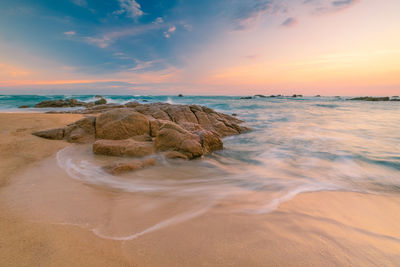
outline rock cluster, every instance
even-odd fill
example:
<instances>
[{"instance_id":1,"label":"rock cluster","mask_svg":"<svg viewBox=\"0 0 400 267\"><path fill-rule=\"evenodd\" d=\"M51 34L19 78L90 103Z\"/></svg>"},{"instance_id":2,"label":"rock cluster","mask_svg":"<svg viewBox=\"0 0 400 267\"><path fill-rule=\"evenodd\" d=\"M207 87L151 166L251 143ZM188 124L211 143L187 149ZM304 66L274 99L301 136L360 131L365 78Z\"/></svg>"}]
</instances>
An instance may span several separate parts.
<instances>
[{"instance_id":1,"label":"rock cluster","mask_svg":"<svg viewBox=\"0 0 400 267\"><path fill-rule=\"evenodd\" d=\"M400 99L398 99L395 97L389 98L391 97L358 97L349 99L348 100L368 101L400 101Z\"/></svg>"},{"instance_id":2,"label":"rock cluster","mask_svg":"<svg viewBox=\"0 0 400 267\"><path fill-rule=\"evenodd\" d=\"M160 152L169 158L194 159L211 152L223 148L222 138L227 136L240 134L249 130L248 128L240 125L242 121L236 118L213 110L209 108L196 105L173 105L165 103L140 104L136 102L132 102L125 105L103 105L87 108L79 113L97 114L82 119L63 128L47 130L32 133L37 136L50 139L63 139L69 142L86 143L93 143L93 153L111 156L118 156L141 157ZM134 169L133 164L129 169Z\"/></svg>"},{"instance_id":3,"label":"rock cluster","mask_svg":"<svg viewBox=\"0 0 400 267\"><path fill-rule=\"evenodd\" d=\"M38 103L34 105L34 108L49 108L47 107L55 108L76 107L89 107L97 105L102 105L107 103L106 99L100 96L96 96L96 98L100 98L99 99L93 102L86 103L72 98L70 99L47 100ZM25 106L21 106L18 108L25 108Z\"/></svg>"}]
</instances>

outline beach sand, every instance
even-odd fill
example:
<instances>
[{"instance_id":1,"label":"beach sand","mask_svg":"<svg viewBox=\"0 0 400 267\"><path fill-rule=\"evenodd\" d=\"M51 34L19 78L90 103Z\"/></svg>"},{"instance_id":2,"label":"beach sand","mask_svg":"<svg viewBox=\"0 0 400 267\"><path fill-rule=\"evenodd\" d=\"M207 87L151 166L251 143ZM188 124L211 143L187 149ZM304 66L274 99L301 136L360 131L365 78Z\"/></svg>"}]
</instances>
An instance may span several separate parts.
<instances>
[{"instance_id":1,"label":"beach sand","mask_svg":"<svg viewBox=\"0 0 400 267\"><path fill-rule=\"evenodd\" d=\"M65 174L50 175L56 167L55 153L70 144L63 141L46 140L31 135L32 131L63 126L78 119L82 115L56 114L27 114L0 114L0 266L322 266L396 266L400 260L400 197L393 195L378 195L347 192L323 192L303 193L282 204L274 212L263 214L248 214L233 212L230 206L222 202L203 212L195 201L175 202L157 195L152 196L109 191L83 184L70 178ZM94 229L106 236L120 237L139 232L168 219L167 213L147 213L145 204L162 206L165 211L178 212L188 209L200 211L196 215L164 226L129 240L113 240L95 235Z\"/></svg>"}]
</instances>

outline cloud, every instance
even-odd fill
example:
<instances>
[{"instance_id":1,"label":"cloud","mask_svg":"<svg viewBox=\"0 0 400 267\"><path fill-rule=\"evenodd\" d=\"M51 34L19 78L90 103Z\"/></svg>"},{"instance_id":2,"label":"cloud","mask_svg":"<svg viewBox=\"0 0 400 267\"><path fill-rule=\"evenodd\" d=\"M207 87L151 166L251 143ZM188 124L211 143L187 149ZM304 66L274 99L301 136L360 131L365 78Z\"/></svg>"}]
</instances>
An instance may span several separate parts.
<instances>
[{"instance_id":1,"label":"cloud","mask_svg":"<svg viewBox=\"0 0 400 267\"><path fill-rule=\"evenodd\" d=\"M126 14L126 16L131 18L136 19L143 15L144 14L139 3L138 3L134 0L119 0L120 8L120 9L113 12L113 14L119 15L124 14Z\"/></svg>"},{"instance_id":2,"label":"cloud","mask_svg":"<svg viewBox=\"0 0 400 267\"><path fill-rule=\"evenodd\" d=\"M83 37L83 41L90 44L95 45L101 48L106 48L118 40L123 38L142 35L150 31L158 30L166 26L159 24L149 23L149 24L132 26L128 28L123 28L119 30L114 30L106 33L100 36L95 36Z\"/></svg>"},{"instance_id":3,"label":"cloud","mask_svg":"<svg viewBox=\"0 0 400 267\"><path fill-rule=\"evenodd\" d=\"M88 5L86 0L71 0L72 3L81 7L87 7Z\"/></svg>"},{"instance_id":4,"label":"cloud","mask_svg":"<svg viewBox=\"0 0 400 267\"><path fill-rule=\"evenodd\" d=\"M333 1L332 4L333 6L337 6L339 7L343 6L347 6L355 3L357 1L353 0L335 0L337 1Z\"/></svg>"},{"instance_id":5,"label":"cloud","mask_svg":"<svg viewBox=\"0 0 400 267\"><path fill-rule=\"evenodd\" d=\"M158 24L160 24L164 22L163 18L161 17L157 17L153 22L153 23Z\"/></svg>"},{"instance_id":6,"label":"cloud","mask_svg":"<svg viewBox=\"0 0 400 267\"><path fill-rule=\"evenodd\" d=\"M313 13L318 15L321 14L331 13L341 11L350 7L358 3L360 1L358 0L333 0L326 1L308 0L304 0L303 3L304 4L314 5Z\"/></svg>"},{"instance_id":7,"label":"cloud","mask_svg":"<svg viewBox=\"0 0 400 267\"><path fill-rule=\"evenodd\" d=\"M236 30L242 30L246 28L256 20L264 13L267 11L272 9L273 5L273 0L258 0L251 3L246 1L244 4L241 4L237 6L237 10L234 12L233 17L237 25L236 26ZM242 3L244 2L240 2L238 3Z\"/></svg>"},{"instance_id":8,"label":"cloud","mask_svg":"<svg viewBox=\"0 0 400 267\"><path fill-rule=\"evenodd\" d=\"M280 26L287 27L291 27L297 24L298 22L298 20L296 18L290 17L288 18L280 24L282 25Z\"/></svg>"},{"instance_id":9,"label":"cloud","mask_svg":"<svg viewBox=\"0 0 400 267\"><path fill-rule=\"evenodd\" d=\"M171 34L175 32L176 31L176 27L174 26L170 26L172 27L169 27L167 31L164 32L164 35L166 38L170 38Z\"/></svg>"},{"instance_id":10,"label":"cloud","mask_svg":"<svg viewBox=\"0 0 400 267\"><path fill-rule=\"evenodd\" d=\"M68 31L63 33L68 36L72 36L76 34L76 32L74 31Z\"/></svg>"}]
</instances>

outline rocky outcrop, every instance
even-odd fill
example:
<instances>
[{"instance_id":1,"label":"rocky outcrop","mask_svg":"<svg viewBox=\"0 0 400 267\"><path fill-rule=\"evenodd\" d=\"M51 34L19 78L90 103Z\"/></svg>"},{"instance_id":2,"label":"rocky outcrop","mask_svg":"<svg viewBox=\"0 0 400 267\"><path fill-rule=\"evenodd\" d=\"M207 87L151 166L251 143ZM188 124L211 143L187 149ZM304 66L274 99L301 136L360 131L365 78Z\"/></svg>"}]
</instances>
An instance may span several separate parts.
<instances>
[{"instance_id":1,"label":"rocky outcrop","mask_svg":"<svg viewBox=\"0 0 400 267\"><path fill-rule=\"evenodd\" d=\"M149 155L154 153L154 149L153 142L149 141L147 142L135 141L134 139L116 140L107 140L101 139L94 142L93 147L93 152L96 154L100 154L110 156L122 156L141 157Z\"/></svg>"},{"instance_id":2,"label":"rocky outcrop","mask_svg":"<svg viewBox=\"0 0 400 267\"><path fill-rule=\"evenodd\" d=\"M390 101L390 97L358 97L354 98L348 99L349 100L358 101L356 100L361 101Z\"/></svg>"},{"instance_id":3,"label":"rocky outcrop","mask_svg":"<svg viewBox=\"0 0 400 267\"><path fill-rule=\"evenodd\" d=\"M34 105L35 108L55 108L76 107L90 107L107 104L107 101L101 96L97 95L94 97L99 98L99 99L93 102L88 102L90 103L80 101L74 98L69 99L47 100L40 102Z\"/></svg>"},{"instance_id":4,"label":"rocky outcrop","mask_svg":"<svg viewBox=\"0 0 400 267\"><path fill-rule=\"evenodd\" d=\"M209 108L196 105L173 105L164 103L142 104L132 102L125 105L102 105L88 108L74 113L93 114L97 115L84 118L61 129L55 129L33 133L38 136L50 139L63 139L69 142L88 143L93 143L93 153L98 154L112 156L139 157L147 156L159 152L169 158L192 159L200 157L206 154L223 148L222 138L227 136L240 134L250 129L240 125L242 121L232 116L217 112ZM121 168L134 169L134 165L130 166Z\"/></svg>"},{"instance_id":5,"label":"rocky outcrop","mask_svg":"<svg viewBox=\"0 0 400 267\"><path fill-rule=\"evenodd\" d=\"M369 101L400 101L400 100L398 96L393 96L391 97L358 97L349 99L347 100L352 100Z\"/></svg>"},{"instance_id":6,"label":"rocky outcrop","mask_svg":"<svg viewBox=\"0 0 400 267\"><path fill-rule=\"evenodd\" d=\"M124 108L122 109L116 109L103 113L97 117L96 124L96 137L99 139L108 139L117 140L126 139L134 136L146 134L150 135L150 123L148 117L132 109L128 108Z\"/></svg>"},{"instance_id":7,"label":"rocky outcrop","mask_svg":"<svg viewBox=\"0 0 400 267\"><path fill-rule=\"evenodd\" d=\"M87 104L87 103L79 101L75 99L66 99L64 100L61 99L57 100L48 100L40 102L34 105L35 108L60 107L75 107L86 106Z\"/></svg>"},{"instance_id":8,"label":"rocky outcrop","mask_svg":"<svg viewBox=\"0 0 400 267\"><path fill-rule=\"evenodd\" d=\"M107 104L106 98L105 100L104 98L100 96L99 98L101 99L95 101L94 104L97 105L102 105Z\"/></svg>"}]
</instances>

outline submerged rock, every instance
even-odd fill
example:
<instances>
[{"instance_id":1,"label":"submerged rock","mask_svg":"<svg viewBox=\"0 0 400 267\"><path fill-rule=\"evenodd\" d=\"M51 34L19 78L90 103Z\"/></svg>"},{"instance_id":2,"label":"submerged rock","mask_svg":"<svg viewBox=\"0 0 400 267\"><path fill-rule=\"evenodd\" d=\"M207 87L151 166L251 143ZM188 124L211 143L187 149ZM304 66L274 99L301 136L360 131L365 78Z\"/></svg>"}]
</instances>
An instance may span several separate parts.
<instances>
[{"instance_id":1,"label":"submerged rock","mask_svg":"<svg viewBox=\"0 0 400 267\"><path fill-rule=\"evenodd\" d=\"M30 106L28 105L22 105L17 108L30 108Z\"/></svg>"},{"instance_id":2,"label":"submerged rock","mask_svg":"<svg viewBox=\"0 0 400 267\"><path fill-rule=\"evenodd\" d=\"M122 162L116 163L109 165L103 166L103 169L107 172L116 175L121 173L134 171L142 169L146 167L153 166L157 163L156 162L153 158L148 158L150 159L139 160L135 160L127 162Z\"/></svg>"}]
</instances>

